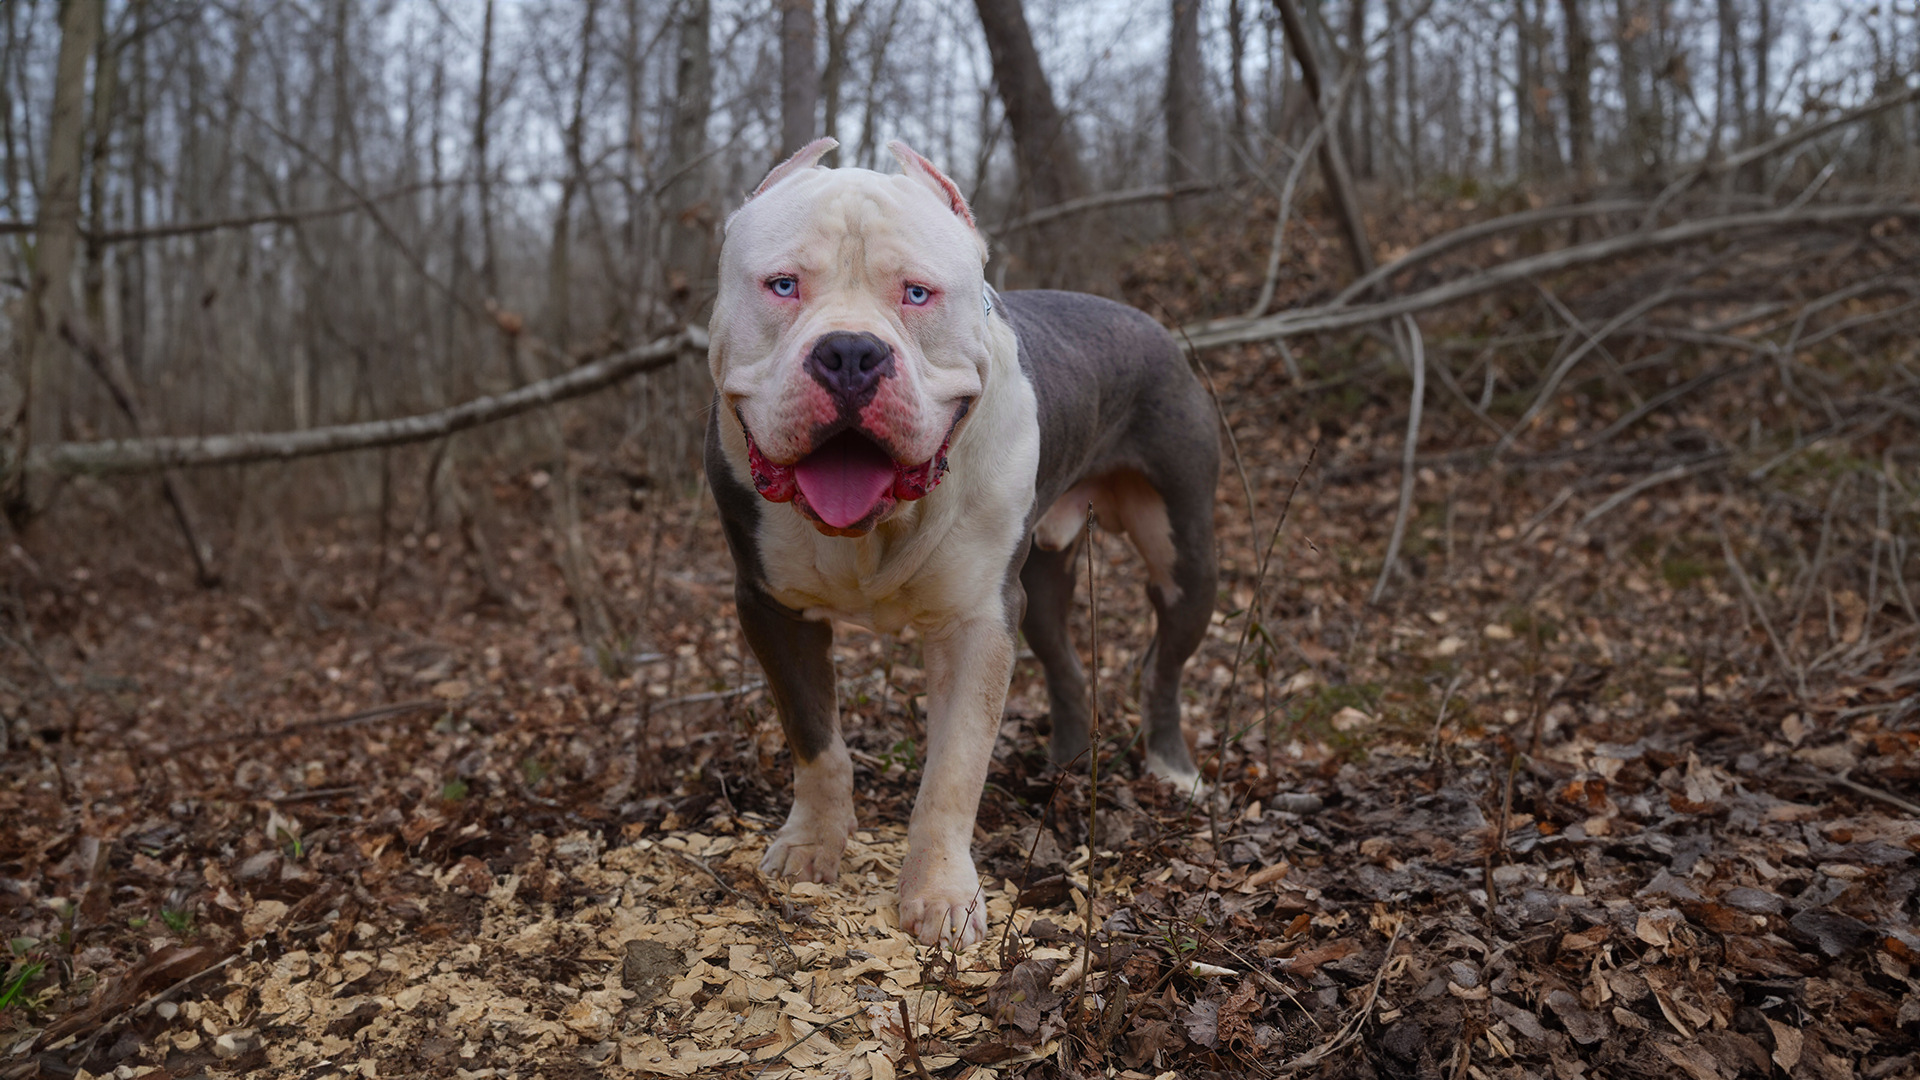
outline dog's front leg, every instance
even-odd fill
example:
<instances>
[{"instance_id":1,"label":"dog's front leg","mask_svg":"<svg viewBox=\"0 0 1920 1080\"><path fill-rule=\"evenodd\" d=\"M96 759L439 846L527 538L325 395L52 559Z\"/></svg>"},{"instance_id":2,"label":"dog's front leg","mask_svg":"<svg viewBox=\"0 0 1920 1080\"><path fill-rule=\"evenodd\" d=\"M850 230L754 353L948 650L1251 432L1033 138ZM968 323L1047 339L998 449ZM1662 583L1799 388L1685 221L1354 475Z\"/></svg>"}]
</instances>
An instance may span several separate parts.
<instances>
[{"instance_id":1,"label":"dog's front leg","mask_svg":"<svg viewBox=\"0 0 1920 1080\"><path fill-rule=\"evenodd\" d=\"M971 853L974 824L1000 723L1013 665L1014 639L1010 626L989 616L954 622L928 634L925 647L929 681L926 763L909 828L908 851L900 876L900 926L923 943L966 947L986 936L985 900Z\"/></svg>"},{"instance_id":2,"label":"dog's front leg","mask_svg":"<svg viewBox=\"0 0 1920 1080\"><path fill-rule=\"evenodd\" d=\"M761 872L786 878L820 882L833 882L855 819L852 797L852 763L840 731L830 648L833 636L828 623L807 620L748 586L735 590L742 629L766 676L794 760L794 801L788 820L775 837L761 863Z\"/></svg>"}]
</instances>

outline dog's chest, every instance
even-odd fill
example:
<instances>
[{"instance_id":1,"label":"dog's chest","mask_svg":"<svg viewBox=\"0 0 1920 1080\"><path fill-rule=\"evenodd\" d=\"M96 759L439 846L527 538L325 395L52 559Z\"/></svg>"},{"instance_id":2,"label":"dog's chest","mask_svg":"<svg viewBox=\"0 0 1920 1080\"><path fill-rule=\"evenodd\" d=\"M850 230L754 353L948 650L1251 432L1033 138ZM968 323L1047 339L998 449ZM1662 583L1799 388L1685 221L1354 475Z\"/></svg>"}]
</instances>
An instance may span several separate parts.
<instances>
[{"instance_id":1,"label":"dog's chest","mask_svg":"<svg viewBox=\"0 0 1920 1080\"><path fill-rule=\"evenodd\" d=\"M913 567L902 566L912 537L877 533L858 540L822 538L795 516L775 512L762 521L759 538L767 591L781 603L814 618L826 617L867 625L884 632L895 632L916 620L916 607Z\"/></svg>"}]
</instances>

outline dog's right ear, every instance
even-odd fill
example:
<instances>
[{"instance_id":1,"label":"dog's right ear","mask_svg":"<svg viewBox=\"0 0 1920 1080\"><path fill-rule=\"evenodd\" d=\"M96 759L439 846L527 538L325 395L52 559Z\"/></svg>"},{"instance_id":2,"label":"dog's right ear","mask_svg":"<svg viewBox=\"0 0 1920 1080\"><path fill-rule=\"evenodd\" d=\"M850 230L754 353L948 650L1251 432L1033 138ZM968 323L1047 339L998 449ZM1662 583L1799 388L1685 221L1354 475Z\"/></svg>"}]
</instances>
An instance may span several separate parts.
<instances>
[{"instance_id":1,"label":"dog's right ear","mask_svg":"<svg viewBox=\"0 0 1920 1080\"><path fill-rule=\"evenodd\" d=\"M837 140L831 137L824 137L811 142L771 170L749 197L747 201L758 197L782 181L796 173L816 165L821 157L839 146Z\"/></svg>"}]
</instances>

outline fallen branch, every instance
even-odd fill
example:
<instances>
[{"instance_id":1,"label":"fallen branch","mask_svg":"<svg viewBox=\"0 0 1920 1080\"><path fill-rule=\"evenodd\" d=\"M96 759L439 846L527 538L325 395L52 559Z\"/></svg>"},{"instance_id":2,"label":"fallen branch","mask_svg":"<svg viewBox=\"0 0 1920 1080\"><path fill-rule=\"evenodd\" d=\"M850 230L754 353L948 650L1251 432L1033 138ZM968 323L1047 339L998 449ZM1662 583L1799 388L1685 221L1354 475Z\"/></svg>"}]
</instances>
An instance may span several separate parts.
<instances>
[{"instance_id":1,"label":"fallen branch","mask_svg":"<svg viewBox=\"0 0 1920 1080\"><path fill-rule=\"evenodd\" d=\"M1825 119L1784 134L1768 142L1722 158L1710 158L1697 164L1659 194L1649 209L1642 225L1643 229L1650 228L1664 209L1677 197L1708 177L1739 169L1753 162L1856 121L1920 98L1920 86L1880 97Z\"/></svg>"},{"instance_id":2,"label":"fallen branch","mask_svg":"<svg viewBox=\"0 0 1920 1080\"><path fill-rule=\"evenodd\" d=\"M1920 203L1874 203L1733 214L1682 223L1660 230L1610 237L1504 263L1482 272L1401 297L1357 307L1338 302L1255 319L1214 320L1185 328L1191 348L1201 349L1350 328L1427 310L1526 280L1629 254L1703 240L1727 232L1836 225L1889 218L1920 220Z\"/></svg>"},{"instance_id":3,"label":"fallen branch","mask_svg":"<svg viewBox=\"0 0 1920 1080\"><path fill-rule=\"evenodd\" d=\"M1138 202L1169 201L1180 196L1211 191L1221 186L1212 181L1194 180L1167 186L1136 188L1081 197L1039 209L984 230L990 235L1000 237L1031 227L1092 210Z\"/></svg>"},{"instance_id":4,"label":"fallen branch","mask_svg":"<svg viewBox=\"0 0 1920 1080\"><path fill-rule=\"evenodd\" d=\"M603 389L638 373L664 367L685 353L706 351L707 339L704 330L691 326L680 334L591 363L566 373L496 396L486 396L430 414L299 431L52 444L34 449L26 459L27 470L65 475L142 473L166 469L292 460L312 456L401 445L441 438L469 429L509 418Z\"/></svg>"},{"instance_id":5,"label":"fallen branch","mask_svg":"<svg viewBox=\"0 0 1920 1080\"><path fill-rule=\"evenodd\" d=\"M90 244L133 243L269 225L288 225L362 211L368 201L379 203L426 191L438 190L457 185L460 181L437 181L411 184L351 201L324 206L261 212L216 219L158 224L140 228L95 230L81 229L78 236ZM0 221L0 235L31 234L39 227L37 221Z\"/></svg>"},{"instance_id":6,"label":"fallen branch","mask_svg":"<svg viewBox=\"0 0 1920 1080\"><path fill-rule=\"evenodd\" d=\"M1399 258L1359 279L1342 291L1332 303L1339 304L1350 302L1371 290L1376 285L1459 247L1496 235L1572 218L1602 216L1642 209L1647 203L1639 200L1615 200L1548 207L1511 214L1466 226L1434 238L1418 246Z\"/></svg>"}]
</instances>

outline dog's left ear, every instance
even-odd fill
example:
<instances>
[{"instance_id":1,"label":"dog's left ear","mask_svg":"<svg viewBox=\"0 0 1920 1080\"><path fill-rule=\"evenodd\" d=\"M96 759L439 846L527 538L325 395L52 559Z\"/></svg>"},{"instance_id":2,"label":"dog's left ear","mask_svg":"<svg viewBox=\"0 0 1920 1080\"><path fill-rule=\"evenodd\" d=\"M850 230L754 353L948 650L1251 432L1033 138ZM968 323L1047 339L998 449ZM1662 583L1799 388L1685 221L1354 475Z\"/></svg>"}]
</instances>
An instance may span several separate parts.
<instances>
[{"instance_id":1,"label":"dog's left ear","mask_svg":"<svg viewBox=\"0 0 1920 1080\"><path fill-rule=\"evenodd\" d=\"M827 153L838 147L837 139L825 137L810 142L783 162L773 168L747 199L752 200L795 173L814 166Z\"/></svg>"},{"instance_id":2,"label":"dog's left ear","mask_svg":"<svg viewBox=\"0 0 1920 1080\"><path fill-rule=\"evenodd\" d=\"M899 139L888 142L888 149L900 162L906 174L930 186L936 195L948 203L953 212L970 227L977 228L977 223L964 197L955 183L924 157L913 150Z\"/></svg>"}]
</instances>

